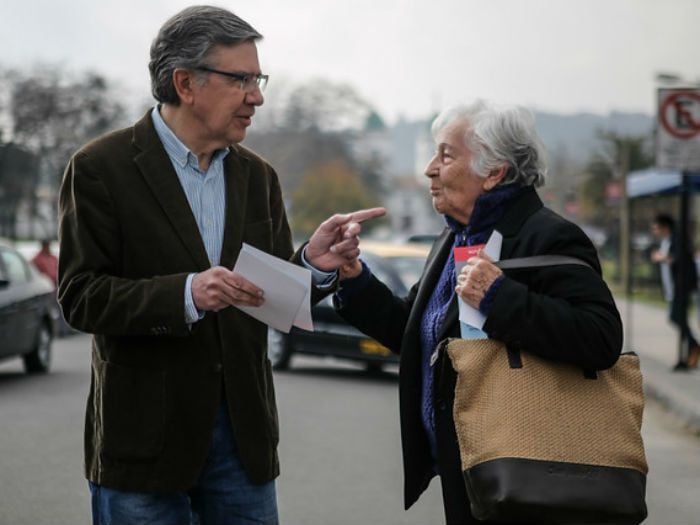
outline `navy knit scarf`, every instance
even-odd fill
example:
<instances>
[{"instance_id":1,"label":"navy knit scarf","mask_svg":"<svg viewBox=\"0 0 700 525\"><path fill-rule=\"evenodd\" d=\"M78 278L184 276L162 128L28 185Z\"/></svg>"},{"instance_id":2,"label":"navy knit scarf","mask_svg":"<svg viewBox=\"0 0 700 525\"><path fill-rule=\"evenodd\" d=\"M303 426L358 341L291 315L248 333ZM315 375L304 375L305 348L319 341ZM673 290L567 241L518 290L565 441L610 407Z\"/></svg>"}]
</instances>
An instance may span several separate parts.
<instances>
[{"instance_id":1,"label":"navy knit scarf","mask_svg":"<svg viewBox=\"0 0 700 525\"><path fill-rule=\"evenodd\" d=\"M429 440L434 463L437 464L434 408L433 403L433 370L430 364L430 357L436 348L440 331L448 308L455 294L456 278L453 254L451 249L441 274L423 313L420 330L422 358L422 398L421 409L423 424ZM446 224L454 234L453 248L459 246L469 246L487 243L496 223L500 220L511 203L525 188L520 185L506 185L481 194L475 202L469 224L465 225L445 215Z\"/></svg>"}]
</instances>

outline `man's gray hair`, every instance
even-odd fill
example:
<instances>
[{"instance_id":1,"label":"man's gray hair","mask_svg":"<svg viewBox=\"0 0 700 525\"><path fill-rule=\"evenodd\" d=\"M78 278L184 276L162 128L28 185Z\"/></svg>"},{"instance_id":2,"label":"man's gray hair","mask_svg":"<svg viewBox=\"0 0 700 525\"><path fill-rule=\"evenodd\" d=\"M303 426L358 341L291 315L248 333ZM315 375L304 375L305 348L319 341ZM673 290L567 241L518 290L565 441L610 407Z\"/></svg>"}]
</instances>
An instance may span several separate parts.
<instances>
[{"instance_id":1,"label":"man's gray hair","mask_svg":"<svg viewBox=\"0 0 700 525\"><path fill-rule=\"evenodd\" d=\"M545 183L546 167L544 147L536 131L533 114L524 108L504 106L500 107L482 100L478 100L471 105L449 107L440 113L433 122L431 130L434 138L442 129L455 124L466 124L465 143L473 155L471 167L476 174L484 178L504 165L508 166L506 175L498 185L512 184L516 183L536 187L541 186Z\"/></svg>"},{"instance_id":2,"label":"man's gray hair","mask_svg":"<svg viewBox=\"0 0 700 525\"><path fill-rule=\"evenodd\" d=\"M210 52L216 45L234 45L249 41L261 40L262 35L246 22L228 10L210 6L192 6L181 11L165 22L151 46L149 68L153 97L160 102L179 105L180 101L173 83L173 73L176 68L194 69L205 65Z\"/></svg>"}]
</instances>

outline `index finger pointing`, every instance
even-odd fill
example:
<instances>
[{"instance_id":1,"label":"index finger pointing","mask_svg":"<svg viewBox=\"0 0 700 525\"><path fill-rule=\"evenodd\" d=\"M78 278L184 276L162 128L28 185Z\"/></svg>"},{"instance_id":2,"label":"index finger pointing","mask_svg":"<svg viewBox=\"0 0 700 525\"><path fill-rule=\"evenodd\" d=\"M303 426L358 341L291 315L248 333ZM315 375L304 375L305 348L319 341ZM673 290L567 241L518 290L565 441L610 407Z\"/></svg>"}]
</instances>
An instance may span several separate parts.
<instances>
[{"instance_id":1,"label":"index finger pointing","mask_svg":"<svg viewBox=\"0 0 700 525\"><path fill-rule=\"evenodd\" d=\"M329 218L321 224L321 228L325 231L332 231L353 221L357 223L367 220L385 215L387 211L382 207L366 209L344 214L336 214Z\"/></svg>"},{"instance_id":2,"label":"index finger pointing","mask_svg":"<svg viewBox=\"0 0 700 525\"><path fill-rule=\"evenodd\" d=\"M358 222L360 223L365 221L383 216L386 214L386 209L382 207L373 208L355 211L350 214L350 220L354 222Z\"/></svg>"}]
</instances>

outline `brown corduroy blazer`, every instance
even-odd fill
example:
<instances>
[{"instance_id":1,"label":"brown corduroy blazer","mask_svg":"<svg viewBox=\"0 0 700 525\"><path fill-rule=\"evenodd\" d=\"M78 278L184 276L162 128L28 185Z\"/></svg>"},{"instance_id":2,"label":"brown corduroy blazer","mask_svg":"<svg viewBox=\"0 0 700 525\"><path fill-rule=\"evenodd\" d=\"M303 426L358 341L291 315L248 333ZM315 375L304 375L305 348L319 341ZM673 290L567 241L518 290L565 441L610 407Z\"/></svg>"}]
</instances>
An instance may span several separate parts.
<instances>
[{"instance_id":1,"label":"brown corduroy blazer","mask_svg":"<svg viewBox=\"0 0 700 525\"><path fill-rule=\"evenodd\" d=\"M92 349L92 374L85 424L85 474L90 481L120 490L162 492L182 491L193 485L209 451L211 434L218 408L225 395L241 461L253 482L265 482L278 476L278 424L271 368L266 355L267 327L231 306L217 313L209 312L190 329L184 321L184 290L187 273L207 270L210 264L191 209L170 160L154 129L149 111L134 127L108 134L83 147L72 158L66 170L60 194L60 224L59 299L67 321L77 329L94 334ZM293 256L293 248L277 175L263 159L237 144L225 158L226 196L225 230L220 265L233 268L243 241L285 260Z\"/></svg>"}]
</instances>

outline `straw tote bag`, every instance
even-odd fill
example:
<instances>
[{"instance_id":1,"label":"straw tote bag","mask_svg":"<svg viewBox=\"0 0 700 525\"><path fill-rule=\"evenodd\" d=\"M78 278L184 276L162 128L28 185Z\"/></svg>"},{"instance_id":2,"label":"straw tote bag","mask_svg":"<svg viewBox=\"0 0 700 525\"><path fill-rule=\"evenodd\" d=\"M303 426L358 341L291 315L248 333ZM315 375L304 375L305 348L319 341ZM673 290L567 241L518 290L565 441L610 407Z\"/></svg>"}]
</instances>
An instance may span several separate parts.
<instances>
[{"instance_id":1,"label":"straw tote bag","mask_svg":"<svg viewBox=\"0 0 700 525\"><path fill-rule=\"evenodd\" d=\"M442 365L451 364L457 374L453 414L465 482L472 513L477 519L507 522L546 524L639 524L646 518L645 490L647 467L641 433L644 398L638 355L624 352L612 369L596 372L585 372L576 366L551 362L527 353L507 349L503 343L487 339L450 339L442 342L438 350ZM548 266L548 257L538 257L535 266ZM527 267L527 258L516 264ZM558 264L571 264L558 257Z\"/></svg>"}]
</instances>

